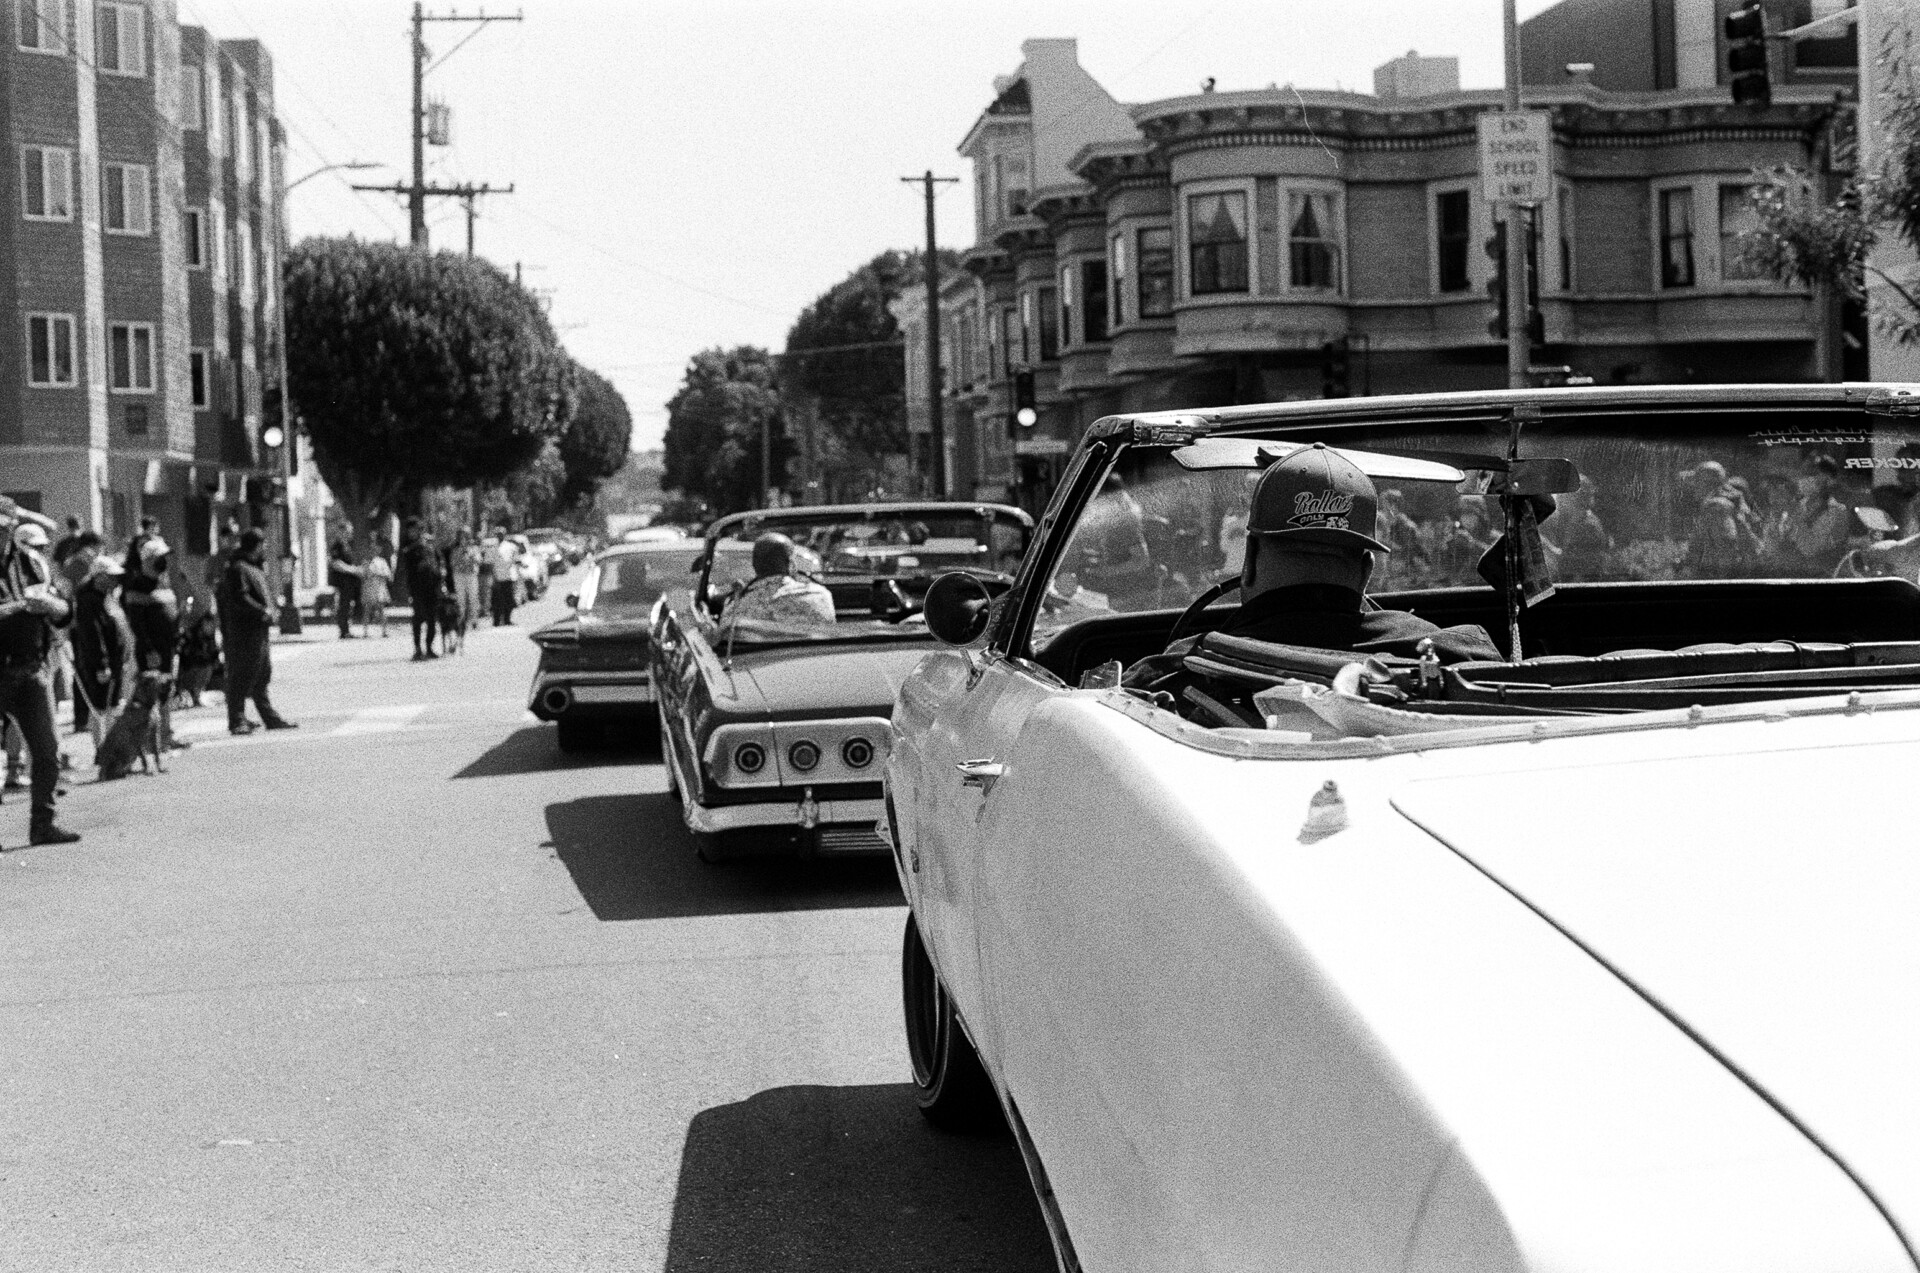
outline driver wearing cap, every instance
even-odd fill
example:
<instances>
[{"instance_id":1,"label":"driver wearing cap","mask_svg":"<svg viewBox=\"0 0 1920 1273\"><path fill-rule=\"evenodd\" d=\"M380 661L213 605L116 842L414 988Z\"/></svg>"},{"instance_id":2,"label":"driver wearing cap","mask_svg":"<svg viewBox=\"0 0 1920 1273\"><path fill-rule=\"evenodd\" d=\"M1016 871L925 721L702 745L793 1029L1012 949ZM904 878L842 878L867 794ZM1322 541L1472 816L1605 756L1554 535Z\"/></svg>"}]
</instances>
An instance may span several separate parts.
<instances>
[{"instance_id":1,"label":"driver wearing cap","mask_svg":"<svg viewBox=\"0 0 1920 1273\"><path fill-rule=\"evenodd\" d=\"M1320 443L1299 449L1268 467L1255 489L1249 512L1239 611L1217 631L1234 637L1358 654L1416 655L1421 642L1430 639L1441 662L1498 661L1503 657L1484 629L1476 625L1440 628L1409 613L1367 607L1364 593L1377 554L1391 551L1376 535L1377 493L1373 483L1354 463ZM1174 642L1164 653L1137 662L1124 677L1126 685L1146 688L1176 670L1201 637Z\"/></svg>"}]
</instances>

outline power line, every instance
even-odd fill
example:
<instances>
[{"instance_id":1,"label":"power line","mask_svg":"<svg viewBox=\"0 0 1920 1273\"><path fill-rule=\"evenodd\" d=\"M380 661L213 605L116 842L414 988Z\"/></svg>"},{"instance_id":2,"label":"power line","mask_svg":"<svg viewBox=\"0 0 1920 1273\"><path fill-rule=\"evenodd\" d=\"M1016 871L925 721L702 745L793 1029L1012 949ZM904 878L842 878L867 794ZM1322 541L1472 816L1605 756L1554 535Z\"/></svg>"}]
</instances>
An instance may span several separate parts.
<instances>
[{"instance_id":1,"label":"power line","mask_svg":"<svg viewBox=\"0 0 1920 1273\"><path fill-rule=\"evenodd\" d=\"M623 256L599 244L581 237L560 224L549 220L522 206L516 211L565 238L623 265L675 285L708 297L762 312L788 318L788 312L716 291Z\"/></svg>"}]
</instances>

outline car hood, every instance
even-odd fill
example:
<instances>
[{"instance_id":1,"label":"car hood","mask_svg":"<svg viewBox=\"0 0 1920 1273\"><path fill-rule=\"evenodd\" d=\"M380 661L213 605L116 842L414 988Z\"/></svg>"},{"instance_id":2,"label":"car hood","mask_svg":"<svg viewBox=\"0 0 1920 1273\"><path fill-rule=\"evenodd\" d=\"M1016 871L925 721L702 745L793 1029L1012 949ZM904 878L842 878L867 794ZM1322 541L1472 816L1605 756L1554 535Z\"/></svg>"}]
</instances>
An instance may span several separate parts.
<instances>
[{"instance_id":1,"label":"car hood","mask_svg":"<svg viewBox=\"0 0 1920 1273\"><path fill-rule=\"evenodd\" d=\"M850 645L794 647L735 657L732 667L735 711L749 712L770 719L789 719L828 715L889 716L900 685L931 648L930 642L911 641Z\"/></svg>"},{"instance_id":2,"label":"car hood","mask_svg":"<svg viewBox=\"0 0 1920 1273\"><path fill-rule=\"evenodd\" d=\"M1589 951L1793 1119L1856 1176L1907 1234L1920 1228L1920 922L1920 860L1907 790L1920 751L1912 741L1780 750L1413 782L1393 796L1393 806Z\"/></svg>"}]
</instances>

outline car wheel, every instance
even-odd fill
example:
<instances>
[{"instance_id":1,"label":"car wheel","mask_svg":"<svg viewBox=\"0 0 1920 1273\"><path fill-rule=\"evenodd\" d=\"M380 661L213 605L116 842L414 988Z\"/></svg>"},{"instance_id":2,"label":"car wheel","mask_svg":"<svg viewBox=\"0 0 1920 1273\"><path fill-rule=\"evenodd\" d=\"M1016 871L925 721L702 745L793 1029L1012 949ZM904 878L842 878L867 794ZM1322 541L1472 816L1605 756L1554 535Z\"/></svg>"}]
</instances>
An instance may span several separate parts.
<instances>
[{"instance_id":1,"label":"car wheel","mask_svg":"<svg viewBox=\"0 0 1920 1273\"><path fill-rule=\"evenodd\" d=\"M563 718L556 722L556 739L559 749L564 752L573 753L585 751L599 741L599 731L583 722Z\"/></svg>"},{"instance_id":2,"label":"car wheel","mask_svg":"<svg viewBox=\"0 0 1920 1273\"><path fill-rule=\"evenodd\" d=\"M999 1132L1006 1128L1003 1114L985 1069L961 1027L952 1003L928 956L914 919L910 914L904 933L902 972L906 1031L918 1106L926 1120L945 1131L975 1134Z\"/></svg>"}]
</instances>

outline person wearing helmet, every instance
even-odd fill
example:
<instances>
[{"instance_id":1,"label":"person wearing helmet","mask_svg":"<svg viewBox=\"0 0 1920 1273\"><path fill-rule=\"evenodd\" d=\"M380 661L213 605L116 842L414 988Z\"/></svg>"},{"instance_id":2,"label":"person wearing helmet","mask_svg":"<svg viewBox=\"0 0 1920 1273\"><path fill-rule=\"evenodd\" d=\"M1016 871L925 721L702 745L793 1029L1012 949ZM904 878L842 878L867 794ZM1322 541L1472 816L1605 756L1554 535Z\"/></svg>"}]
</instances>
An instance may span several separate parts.
<instances>
[{"instance_id":1,"label":"person wearing helmet","mask_svg":"<svg viewBox=\"0 0 1920 1273\"><path fill-rule=\"evenodd\" d=\"M1392 551L1377 536L1378 495L1373 483L1360 468L1335 451L1317 443L1300 449L1269 466L1254 489L1248 517L1239 609L1218 631L1236 637L1340 652L1416 656L1421 642L1430 639L1441 662L1498 661L1503 657L1485 630L1476 624L1442 628L1405 612L1366 607L1365 590L1377 555ZM1197 636L1172 643L1164 653L1139 661L1126 673L1125 685L1146 688L1175 672L1201 638Z\"/></svg>"}]
</instances>

